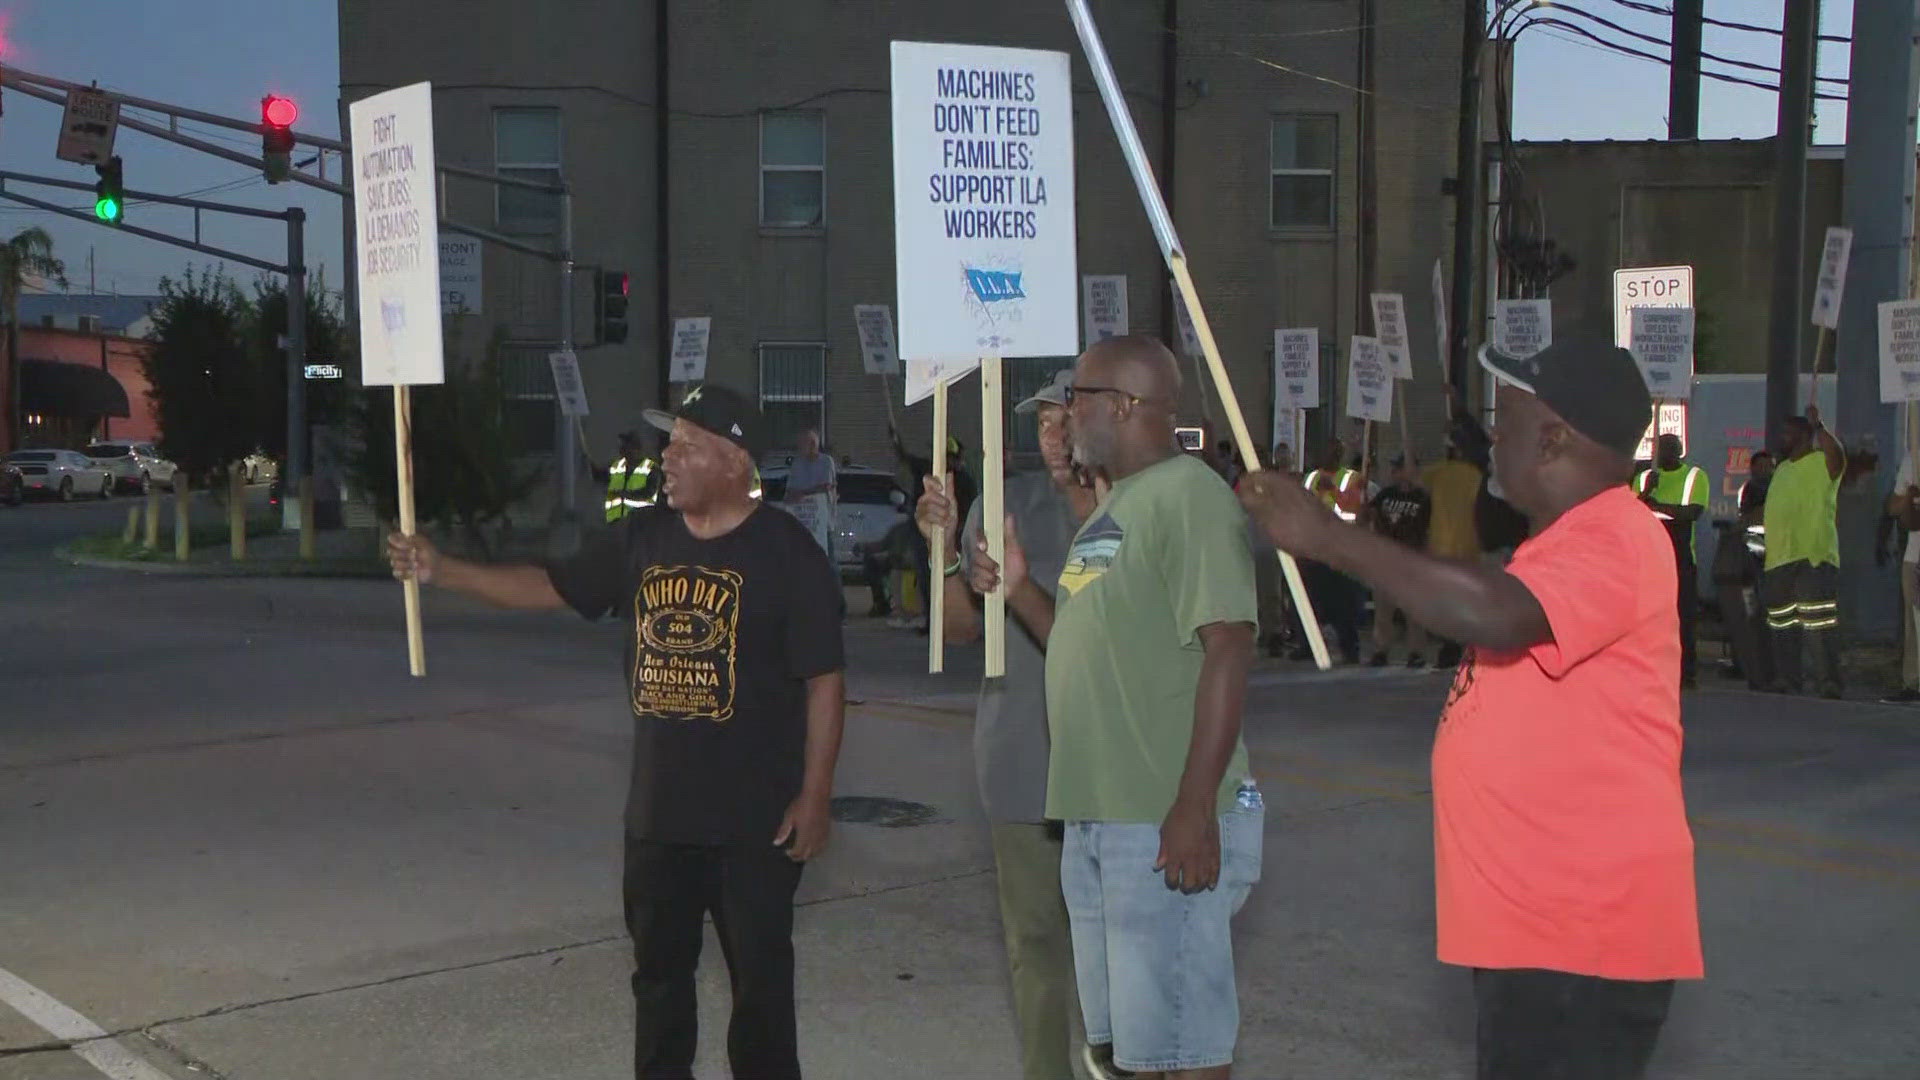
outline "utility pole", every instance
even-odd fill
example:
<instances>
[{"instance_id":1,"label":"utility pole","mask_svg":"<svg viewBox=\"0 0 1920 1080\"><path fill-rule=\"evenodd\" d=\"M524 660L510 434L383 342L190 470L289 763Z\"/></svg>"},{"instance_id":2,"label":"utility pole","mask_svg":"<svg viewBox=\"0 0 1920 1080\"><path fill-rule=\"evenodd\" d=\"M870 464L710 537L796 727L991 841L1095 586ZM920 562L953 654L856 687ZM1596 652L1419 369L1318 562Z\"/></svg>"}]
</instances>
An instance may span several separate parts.
<instances>
[{"instance_id":1,"label":"utility pole","mask_svg":"<svg viewBox=\"0 0 1920 1080\"><path fill-rule=\"evenodd\" d=\"M1804 254L1805 196L1819 8L1818 0L1794 0L1785 4L1776 144L1773 288L1771 294L1764 430L1770 431L1786 416L1799 414L1806 403L1798 401L1802 332L1808 321L1807 297L1804 291Z\"/></svg>"},{"instance_id":2,"label":"utility pole","mask_svg":"<svg viewBox=\"0 0 1920 1080\"><path fill-rule=\"evenodd\" d=\"M282 482L282 517L288 520L297 519L304 512L307 500L302 497L301 483L311 474L308 414L305 383L306 327L306 277L304 243L305 211L300 208L289 208L286 215L288 261L286 271L287 334L286 339L287 407L287 476ZM313 522L298 520L298 527L303 533L315 526Z\"/></svg>"},{"instance_id":3,"label":"utility pole","mask_svg":"<svg viewBox=\"0 0 1920 1080\"><path fill-rule=\"evenodd\" d=\"M1669 139L1677 141L1698 140L1704 12L1704 0L1673 0L1669 97Z\"/></svg>"},{"instance_id":4,"label":"utility pole","mask_svg":"<svg viewBox=\"0 0 1920 1080\"><path fill-rule=\"evenodd\" d=\"M1475 237L1478 218L1480 173L1482 168L1479 123L1481 104L1480 61L1486 36L1484 4L1479 0L1461 4L1463 12L1461 55L1461 75L1454 189L1455 222L1448 367L1449 382L1465 401L1468 389L1468 345L1470 329L1474 324L1473 299Z\"/></svg>"},{"instance_id":5,"label":"utility pole","mask_svg":"<svg viewBox=\"0 0 1920 1080\"><path fill-rule=\"evenodd\" d=\"M1860 2L1854 6L1844 185L1844 222L1855 234L1840 314L1835 355L1836 409L1831 424L1851 448L1878 452L1880 472L1842 490L1838 511L1842 557L1841 600L1842 627L1852 639L1900 639L1897 617L1900 591L1893 574L1864 556L1872 549L1883 498L1891 486L1899 460L1908 451L1908 436L1896 419L1896 410L1879 402L1878 304L1912 295L1916 120L1914 110L1920 95L1920 18L1914 2Z\"/></svg>"}]
</instances>

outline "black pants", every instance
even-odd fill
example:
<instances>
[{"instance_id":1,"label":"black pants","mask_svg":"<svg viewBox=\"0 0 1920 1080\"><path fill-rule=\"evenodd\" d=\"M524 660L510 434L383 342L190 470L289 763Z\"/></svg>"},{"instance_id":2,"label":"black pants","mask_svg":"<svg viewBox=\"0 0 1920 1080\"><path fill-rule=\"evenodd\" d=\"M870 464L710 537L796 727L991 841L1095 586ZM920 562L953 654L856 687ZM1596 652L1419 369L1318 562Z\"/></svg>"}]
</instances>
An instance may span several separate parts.
<instances>
[{"instance_id":1,"label":"black pants","mask_svg":"<svg viewBox=\"0 0 1920 1080\"><path fill-rule=\"evenodd\" d=\"M803 869L770 843L720 847L658 844L628 836L625 861L625 916L637 959L632 984L636 1007L635 1076L641 1080L691 1080L697 1044L696 972L703 943L704 918L710 911L728 967L732 991L732 1013L728 1031L728 1052L733 1076L758 1080L799 1080L794 993L793 900Z\"/></svg>"},{"instance_id":2,"label":"black pants","mask_svg":"<svg viewBox=\"0 0 1920 1080\"><path fill-rule=\"evenodd\" d=\"M1477 1080L1637 1080L1644 1076L1668 1012L1674 982L1631 982L1542 970L1476 970L1472 973L1477 1010Z\"/></svg>"},{"instance_id":3,"label":"black pants","mask_svg":"<svg viewBox=\"0 0 1920 1080\"><path fill-rule=\"evenodd\" d=\"M1681 648L1681 678L1687 681L1694 679L1696 667L1696 623L1699 605L1697 584L1698 570L1690 542L1675 539L1674 546L1677 575L1677 607Z\"/></svg>"},{"instance_id":4,"label":"black pants","mask_svg":"<svg viewBox=\"0 0 1920 1080\"><path fill-rule=\"evenodd\" d=\"M1299 565L1316 618L1334 626L1338 650L1346 662L1356 662L1361 654L1358 629L1360 593L1357 583L1322 563L1302 560ZM1297 608L1291 608L1288 613L1290 625L1303 648L1306 641Z\"/></svg>"},{"instance_id":5,"label":"black pants","mask_svg":"<svg viewBox=\"0 0 1920 1080\"><path fill-rule=\"evenodd\" d=\"M1820 691L1838 696L1842 688L1837 605L1838 567L1830 565L1816 567L1802 559L1765 571L1762 581L1762 603L1766 610L1778 689L1797 694L1803 692L1802 640L1804 635L1813 650L1819 665Z\"/></svg>"},{"instance_id":6,"label":"black pants","mask_svg":"<svg viewBox=\"0 0 1920 1080\"><path fill-rule=\"evenodd\" d=\"M912 522L908 521L895 526L883 541L867 548L862 555L863 571L875 611L892 611L904 606L904 597L900 605L893 604L887 578L893 570L915 570L922 613L930 611L928 584L930 565L929 548L925 537Z\"/></svg>"}]
</instances>

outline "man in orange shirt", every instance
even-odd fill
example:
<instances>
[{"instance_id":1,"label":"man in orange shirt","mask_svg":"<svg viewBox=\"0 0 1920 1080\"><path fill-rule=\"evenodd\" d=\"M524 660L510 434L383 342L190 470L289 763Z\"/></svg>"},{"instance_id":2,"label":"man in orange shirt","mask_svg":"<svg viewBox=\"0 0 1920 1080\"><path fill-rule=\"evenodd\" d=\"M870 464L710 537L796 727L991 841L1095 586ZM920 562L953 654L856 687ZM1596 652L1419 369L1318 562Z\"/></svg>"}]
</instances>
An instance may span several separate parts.
<instances>
[{"instance_id":1,"label":"man in orange shirt","mask_svg":"<svg viewBox=\"0 0 1920 1080\"><path fill-rule=\"evenodd\" d=\"M1340 521L1320 501L1286 480L1255 473L1242 485L1243 502L1277 546L1300 557L1318 559L1383 591L1415 621L1469 646L1438 729L1432 761L1439 959L1474 970L1480 1080L1576 1076L1582 1080L1633 1080L1645 1074L1677 980L1703 976L1691 838L1682 795L1676 572L1669 539L1628 488L1634 450L1651 417L1651 400L1630 354L1598 336L1571 336L1522 361L1482 350L1481 361L1499 380L1493 491L1527 516L1531 533L1505 568L1418 553Z\"/></svg>"}]
</instances>

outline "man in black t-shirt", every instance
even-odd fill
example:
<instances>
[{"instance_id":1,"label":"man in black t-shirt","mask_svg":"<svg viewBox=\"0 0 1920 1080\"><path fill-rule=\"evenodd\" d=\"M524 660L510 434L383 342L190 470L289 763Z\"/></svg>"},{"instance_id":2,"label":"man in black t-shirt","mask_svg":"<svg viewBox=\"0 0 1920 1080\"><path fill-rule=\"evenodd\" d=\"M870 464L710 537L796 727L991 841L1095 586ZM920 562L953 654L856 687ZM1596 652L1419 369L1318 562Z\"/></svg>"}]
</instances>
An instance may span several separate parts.
<instances>
[{"instance_id":1,"label":"man in black t-shirt","mask_svg":"<svg viewBox=\"0 0 1920 1080\"><path fill-rule=\"evenodd\" d=\"M1415 469L1404 457L1392 461L1392 484L1379 492L1370 503L1370 518L1375 531L1415 551L1426 550L1432 511L1432 498L1417 482ZM1404 621L1408 667L1418 669L1426 666L1425 652L1426 632L1395 607L1385 593L1376 591L1373 634L1376 650L1370 666L1383 667L1390 661L1389 652L1396 635L1396 614Z\"/></svg>"},{"instance_id":2,"label":"man in black t-shirt","mask_svg":"<svg viewBox=\"0 0 1920 1080\"><path fill-rule=\"evenodd\" d=\"M636 953L636 1077L690 1078L697 1042L695 981L705 916L711 912L727 958L734 998L727 1043L733 1075L776 1080L799 1078L794 1000L793 899L804 865L827 841L831 782L845 718L839 579L822 550L795 518L750 497L754 462L764 449L764 421L757 407L735 391L712 385L692 389L676 414L648 411L647 420L673 435L663 457L665 507L647 507L588 539L577 555L546 566L485 566L445 556L419 537L395 537L389 544L395 573L520 609L572 608L592 620L614 614L626 628L621 677L636 726L625 845L625 915Z\"/></svg>"}]
</instances>

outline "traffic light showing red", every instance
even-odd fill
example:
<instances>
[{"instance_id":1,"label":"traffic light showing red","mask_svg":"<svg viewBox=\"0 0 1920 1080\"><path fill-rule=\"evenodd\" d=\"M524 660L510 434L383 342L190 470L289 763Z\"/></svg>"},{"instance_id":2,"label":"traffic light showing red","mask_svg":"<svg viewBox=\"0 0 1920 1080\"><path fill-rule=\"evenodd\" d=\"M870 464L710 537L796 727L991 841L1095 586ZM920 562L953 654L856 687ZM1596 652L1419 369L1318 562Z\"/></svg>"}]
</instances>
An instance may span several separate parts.
<instances>
[{"instance_id":1,"label":"traffic light showing red","mask_svg":"<svg viewBox=\"0 0 1920 1080\"><path fill-rule=\"evenodd\" d=\"M296 103L290 99L270 94L263 101L263 122L270 127L290 128L298 119L298 108Z\"/></svg>"},{"instance_id":2,"label":"traffic light showing red","mask_svg":"<svg viewBox=\"0 0 1920 1080\"><path fill-rule=\"evenodd\" d=\"M629 329L627 319L629 302L630 276L624 271L600 270L599 275L597 322L598 340L603 344L620 344L627 340Z\"/></svg>"},{"instance_id":3,"label":"traffic light showing red","mask_svg":"<svg viewBox=\"0 0 1920 1080\"><path fill-rule=\"evenodd\" d=\"M291 156L296 141L291 128L298 116L298 107L293 100L275 95L267 95L261 102L261 120L263 172L269 183L278 183L288 179L291 173Z\"/></svg>"}]
</instances>

